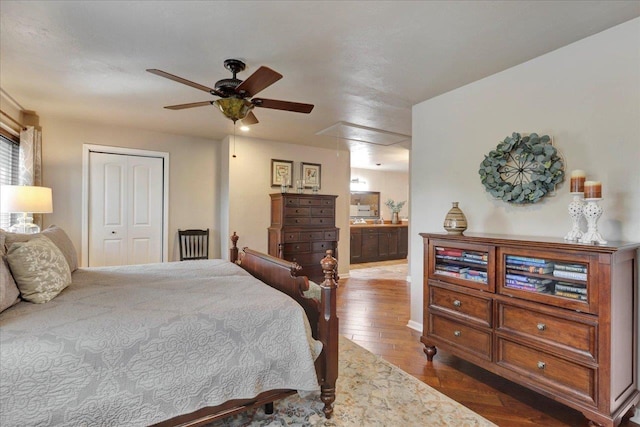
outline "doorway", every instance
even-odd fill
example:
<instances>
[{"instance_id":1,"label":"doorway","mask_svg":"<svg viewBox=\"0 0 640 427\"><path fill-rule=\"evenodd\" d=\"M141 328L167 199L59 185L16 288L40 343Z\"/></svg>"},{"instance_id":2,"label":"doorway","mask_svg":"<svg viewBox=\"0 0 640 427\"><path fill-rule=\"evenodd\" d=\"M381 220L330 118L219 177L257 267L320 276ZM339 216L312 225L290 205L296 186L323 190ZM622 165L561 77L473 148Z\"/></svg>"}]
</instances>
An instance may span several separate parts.
<instances>
[{"instance_id":1,"label":"doorway","mask_svg":"<svg viewBox=\"0 0 640 427\"><path fill-rule=\"evenodd\" d=\"M82 266L102 266L150 263L168 261L168 153L86 144L83 147L83 218L82 241Z\"/></svg>"}]
</instances>

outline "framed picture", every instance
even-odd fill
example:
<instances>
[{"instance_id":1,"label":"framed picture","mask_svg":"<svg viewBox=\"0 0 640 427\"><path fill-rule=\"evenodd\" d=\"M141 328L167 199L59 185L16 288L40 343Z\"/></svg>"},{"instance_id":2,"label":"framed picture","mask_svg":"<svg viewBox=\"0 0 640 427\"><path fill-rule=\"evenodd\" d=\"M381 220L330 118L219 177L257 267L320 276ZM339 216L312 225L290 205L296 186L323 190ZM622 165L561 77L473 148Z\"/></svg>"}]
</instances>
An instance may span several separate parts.
<instances>
[{"instance_id":1,"label":"framed picture","mask_svg":"<svg viewBox=\"0 0 640 427\"><path fill-rule=\"evenodd\" d=\"M274 187L283 185L292 185L293 173L293 161L275 159L271 159L271 186Z\"/></svg>"},{"instance_id":2,"label":"framed picture","mask_svg":"<svg viewBox=\"0 0 640 427\"><path fill-rule=\"evenodd\" d=\"M319 190L321 186L321 164L307 163L301 162L301 173L300 177L304 182L304 188L314 188L316 185Z\"/></svg>"}]
</instances>

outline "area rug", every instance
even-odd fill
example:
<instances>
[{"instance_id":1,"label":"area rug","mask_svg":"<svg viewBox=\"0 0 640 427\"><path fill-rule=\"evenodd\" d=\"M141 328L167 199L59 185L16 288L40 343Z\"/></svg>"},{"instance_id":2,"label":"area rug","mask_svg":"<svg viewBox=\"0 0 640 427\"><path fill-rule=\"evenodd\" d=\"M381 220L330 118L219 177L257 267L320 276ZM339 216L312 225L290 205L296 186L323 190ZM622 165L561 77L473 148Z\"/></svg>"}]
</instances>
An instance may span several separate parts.
<instances>
[{"instance_id":1,"label":"area rug","mask_svg":"<svg viewBox=\"0 0 640 427\"><path fill-rule=\"evenodd\" d=\"M332 419L326 420L322 412L322 404L317 396L307 399L294 395L275 403L275 410L273 415L265 415L263 408L248 411L208 425L207 427L236 426L411 426L449 426L462 427L495 425L482 417L344 337L340 336L340 350L339 374L334 414Z\"/></svg>"}]
</instances>

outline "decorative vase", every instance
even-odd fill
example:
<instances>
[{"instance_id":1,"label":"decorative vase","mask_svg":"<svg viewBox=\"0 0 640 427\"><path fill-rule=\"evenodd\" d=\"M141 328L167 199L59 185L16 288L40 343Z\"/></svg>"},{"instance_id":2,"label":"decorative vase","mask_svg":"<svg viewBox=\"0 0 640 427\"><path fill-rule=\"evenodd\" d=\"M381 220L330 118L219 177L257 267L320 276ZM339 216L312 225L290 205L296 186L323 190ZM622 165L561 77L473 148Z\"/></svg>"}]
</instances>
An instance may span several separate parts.
<instances>
[{"instance_id":1,"label":"decorative vase","mask_svg":"<svg viewBox=\"0 0 640 427\"><path fill-rule=\"evenodd\" d=\"M467 222L466 218L464 214L458 207L458 202L452 202L452 208L448 212L445 217L444 223L444 227L448 234L457 235L462 235L467 228Z\"/></svg>"},{"instance_id":2,"label":"decorative vase","mask_svg":"<svg viewBox=\"0 0 640 427\"><path fill-rule=\"evenodd\" d=\"M391 223L394 224L398 224L400 222L399 219L399 213L394 211L393 213L392 211L392 216Z\"/></svg>"}]
</instances>

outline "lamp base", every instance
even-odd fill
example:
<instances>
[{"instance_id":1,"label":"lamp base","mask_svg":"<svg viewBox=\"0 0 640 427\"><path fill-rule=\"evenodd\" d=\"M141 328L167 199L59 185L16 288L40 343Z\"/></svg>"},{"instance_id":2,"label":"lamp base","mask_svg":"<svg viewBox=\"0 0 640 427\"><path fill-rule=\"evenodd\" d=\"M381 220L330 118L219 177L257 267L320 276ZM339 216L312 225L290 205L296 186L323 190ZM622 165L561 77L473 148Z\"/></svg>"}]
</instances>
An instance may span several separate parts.
<instances>
[{"instance_id":1,"label":"lamp base","mask_svg":"<svg viewBox=\"0 0 640 427\"><path fill-rule=\"evenodd\" d=\"M14 233L29 234L35 234L40 232L40 227L36 224L33 223L33 218L25 214L18 218L18 223L14 224L9 227L7 231Z\"/></svg>"}]
</instances>

